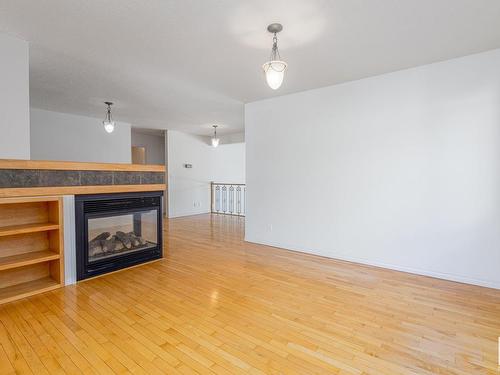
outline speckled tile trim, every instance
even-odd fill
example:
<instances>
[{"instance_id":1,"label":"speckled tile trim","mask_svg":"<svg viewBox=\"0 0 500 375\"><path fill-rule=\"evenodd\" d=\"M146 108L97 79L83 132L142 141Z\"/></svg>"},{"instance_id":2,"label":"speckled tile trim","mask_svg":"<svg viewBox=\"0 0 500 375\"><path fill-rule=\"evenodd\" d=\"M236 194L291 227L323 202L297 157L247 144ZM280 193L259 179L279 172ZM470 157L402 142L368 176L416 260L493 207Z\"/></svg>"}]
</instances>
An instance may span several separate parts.
<instances>
[{"instance_id":1,"label":"speckled tile trim","mask_svg":"<svg viewBox=\"0 0 500 375\"><path fill-rule=\"evenodd\" d=\"M61 170L33 170L11 169L0 169L0 188L50 187L69 186L120 185L162 184L165 184L165 173L161 172L130 172L118 171L114 172L106 171L83 171Z\"/></svg>"}]
</instances>

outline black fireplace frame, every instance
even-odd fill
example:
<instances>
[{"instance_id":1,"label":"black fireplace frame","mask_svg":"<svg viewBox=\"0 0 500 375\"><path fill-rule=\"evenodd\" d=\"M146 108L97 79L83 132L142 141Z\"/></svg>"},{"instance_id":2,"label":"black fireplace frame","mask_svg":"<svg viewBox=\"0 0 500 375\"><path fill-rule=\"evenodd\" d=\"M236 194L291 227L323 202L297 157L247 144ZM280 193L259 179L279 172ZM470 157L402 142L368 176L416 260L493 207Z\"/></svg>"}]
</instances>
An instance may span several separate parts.
<instances>
[{"instance_id":1,"label":"black fireplace frame","mask_svg":"<svg viewBox=\"0 0 500 375\"><path fill-rule=\"evenodd\" d=\"M77 276L78 281L143 263L149 261L162 258L163 252L163 241L162 220L163 216L162 203L163 191L153 192L122 193L87 195L75 195L76 248ZM107 217L122 214L131 214L151 210L157 209L157 246L96 261L88 263L88 218Z\"/></svg>"}]
</instances>

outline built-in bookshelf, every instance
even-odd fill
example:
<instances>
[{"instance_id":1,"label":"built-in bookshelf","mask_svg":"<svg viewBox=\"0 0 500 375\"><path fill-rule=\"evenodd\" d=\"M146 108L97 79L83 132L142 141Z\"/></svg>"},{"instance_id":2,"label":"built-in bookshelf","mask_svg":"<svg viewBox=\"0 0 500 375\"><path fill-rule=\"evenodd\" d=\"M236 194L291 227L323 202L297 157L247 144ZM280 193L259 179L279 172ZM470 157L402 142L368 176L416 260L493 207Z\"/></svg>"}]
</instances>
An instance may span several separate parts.
<instances>
[{"instance_id":1,"label":"built-in bookshelf","mask_svg":"<svg viewBox=\"0 0 500 375\"><path fill-rule=\"evenodd\" d=\"M10 198L0 199L0 304L61 287L64 283L63 225L62 198L58 197L35 197L31 198Z\"/></svg>"}]
</instances>

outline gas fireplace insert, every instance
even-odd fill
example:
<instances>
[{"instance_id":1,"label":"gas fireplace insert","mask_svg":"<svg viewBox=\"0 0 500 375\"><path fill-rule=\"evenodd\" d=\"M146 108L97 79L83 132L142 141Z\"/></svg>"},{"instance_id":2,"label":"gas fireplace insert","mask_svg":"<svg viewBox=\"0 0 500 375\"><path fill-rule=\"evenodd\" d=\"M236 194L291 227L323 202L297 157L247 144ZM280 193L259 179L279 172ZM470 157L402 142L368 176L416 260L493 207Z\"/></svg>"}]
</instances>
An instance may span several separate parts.
<instances>
[{"instance_id":1,"label":"gas fireplace insert","mask_svg":"<svg viewBox=\"0 0 500 375\"><path fill-rule=\"evenodd\" d=\"M75 196L77 280L81 280L162 257L162 192L143 192L139 193L88 195Z\"/></svg>"}]
</instances>

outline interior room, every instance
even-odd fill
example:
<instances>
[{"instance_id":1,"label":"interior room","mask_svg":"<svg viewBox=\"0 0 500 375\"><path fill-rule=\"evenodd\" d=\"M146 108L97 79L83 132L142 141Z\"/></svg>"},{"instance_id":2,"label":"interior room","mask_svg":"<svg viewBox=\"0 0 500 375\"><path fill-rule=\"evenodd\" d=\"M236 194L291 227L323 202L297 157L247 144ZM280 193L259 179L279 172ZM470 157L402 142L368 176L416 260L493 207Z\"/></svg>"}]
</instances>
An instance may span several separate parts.
<instances>
[{"instance_id":1,"label":"interior room","mask_svg":"<svg viewBox=\"0 0 500 375\"><path fill-rule=\"evenodd\" d=\"M148 0L64 1L0 0L0 374L219 374L460 375L500 373L500 21L499 0L272 0Z\"/></svg>"}]
</instances>

